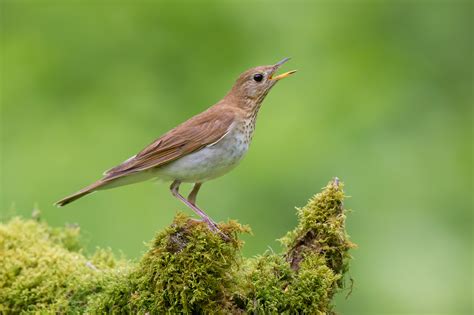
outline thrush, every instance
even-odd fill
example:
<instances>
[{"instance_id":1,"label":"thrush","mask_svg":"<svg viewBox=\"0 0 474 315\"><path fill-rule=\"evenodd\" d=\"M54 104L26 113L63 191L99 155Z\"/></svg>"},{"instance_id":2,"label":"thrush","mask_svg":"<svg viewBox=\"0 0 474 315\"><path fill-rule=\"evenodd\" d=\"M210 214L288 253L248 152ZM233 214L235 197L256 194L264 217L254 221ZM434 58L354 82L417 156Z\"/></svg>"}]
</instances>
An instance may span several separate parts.
<instances>
[{"instance_id":1,"label":"thrush","mask_svg":"<svg viewBox=\"0 0 474 315\"><path fill-rule=\"evenodd\" d=\"M251 68L240 75L231 89L223 99L203 112L193 117L164 134L138 153L112 169L106 171L101 179L56 203L57 206L63 206L93 192L117 187L152 179L157 179L171 182L170 188L172 195L189 207L207 223L212 230L219 231L215 222L202 210L196 204L197 195L203 183L223 175L238 165L248 150L254 131L258 112L265 97L278 81L293 74L296 69L276 76L276 71L290 58L286 58L275 64ZM195 183L187 198L180 194L179 187L183 183Z\"/></svg>"}]
</instances>

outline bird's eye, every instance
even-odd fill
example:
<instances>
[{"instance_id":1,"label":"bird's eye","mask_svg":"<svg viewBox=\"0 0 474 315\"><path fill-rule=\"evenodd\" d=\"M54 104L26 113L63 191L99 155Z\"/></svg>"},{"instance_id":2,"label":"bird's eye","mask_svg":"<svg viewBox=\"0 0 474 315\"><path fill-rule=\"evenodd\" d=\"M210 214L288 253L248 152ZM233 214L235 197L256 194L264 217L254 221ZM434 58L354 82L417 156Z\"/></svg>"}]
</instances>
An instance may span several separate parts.
<instances>
[{"instance_id":1,"label":"bird's eye","mask_svg":"<svg viewBox=\"0 0 474 315\"><path fill-rule=\"evenodd\" d=\"M259 73L257 75L256 73L253 77L253 79L257 82L259 82L263 80L263 75Z\"/></svg>"}]
</instances>

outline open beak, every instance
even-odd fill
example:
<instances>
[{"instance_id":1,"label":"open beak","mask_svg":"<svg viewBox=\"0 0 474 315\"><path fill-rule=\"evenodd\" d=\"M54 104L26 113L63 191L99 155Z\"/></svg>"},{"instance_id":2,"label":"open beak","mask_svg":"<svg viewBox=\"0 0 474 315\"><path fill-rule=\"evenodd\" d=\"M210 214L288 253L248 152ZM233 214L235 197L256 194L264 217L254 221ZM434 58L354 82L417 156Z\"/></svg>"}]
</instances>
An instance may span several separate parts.
<instances>
[{"instance_id":1,"label":"open beak","mask_svg":"<svg viewBox=\"0 0 474 315\"><path fill-rule=\"evenodd\" d=\"M271 80L280 80L289 76L295 73L298 70L292 70L287 72L286 72L277 76L271 78Z\"/></svg>"},{"instance_id":2,"label":"open beak","mask_svg":"<svg viewBox=\"0 0 474 315\"><path fill-rule=\"evenodd\" d=\"M270 80L275 80L277 81L287 77L295 73L296 71L297 70L292 70L273 77L273 75L270 76ZM284 58L284 59L274 65L274 71L278 71L276 70L283 64L289 60L291 59L289 58Z\"/></svg>"}]
</instances>

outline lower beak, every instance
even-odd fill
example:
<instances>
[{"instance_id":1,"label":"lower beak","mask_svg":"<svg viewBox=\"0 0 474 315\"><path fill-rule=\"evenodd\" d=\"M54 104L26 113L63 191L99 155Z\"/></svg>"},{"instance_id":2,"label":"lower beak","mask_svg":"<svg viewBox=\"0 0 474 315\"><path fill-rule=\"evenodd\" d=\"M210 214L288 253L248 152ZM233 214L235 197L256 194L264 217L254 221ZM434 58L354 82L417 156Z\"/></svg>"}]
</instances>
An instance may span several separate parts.
<instances>
[{"instance_id":1,"label":"lower beak","mask_svg":"<svg viewBox=\"0 0 474 315\"><path fill-rule=\"evenodd\" d=\"M289 76L295 73L296 71L297 70L292 70L274 77L271 77L271 80L280 80Z\"/></svg>"}]
</instances>

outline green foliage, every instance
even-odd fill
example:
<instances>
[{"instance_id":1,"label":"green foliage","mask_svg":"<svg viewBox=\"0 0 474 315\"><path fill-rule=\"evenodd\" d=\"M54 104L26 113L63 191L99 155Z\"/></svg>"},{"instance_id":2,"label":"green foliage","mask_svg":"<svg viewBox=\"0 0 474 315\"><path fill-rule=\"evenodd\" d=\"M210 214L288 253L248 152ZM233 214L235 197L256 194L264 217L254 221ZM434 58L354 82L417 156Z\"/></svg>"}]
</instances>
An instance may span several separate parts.
<instances>
[{"instance_id":1,"label":"green foliage","mask_svg":"<svg viewBox=\"0 0 474 315\"><path fill-rule=\"evenodd\" d=\"M350 243L344 230L344 216L342 187L336 179L299 211L299 224L283 241L287 249L283 254L269 253L250 259L242 259L240 251L243 244L237 236L241 233L249 232L249 228L232 221L219 224L220 230L230 238L225 239L209 230L205 223L191 219L179 213L171 226L156 235L148 251L138 263L125 262L114 257L110 250L99 249L90 256L84 254L79 244L79 231L78 227L52 228L35 220L12 219L9 223L0 226L0 262L3 267L0 272L0 311L5 313L27 311L109 313L299 313L325 314L332 312L332 298L341 287L343 276L348 267Z\"/></svg>"}]
</instances>

